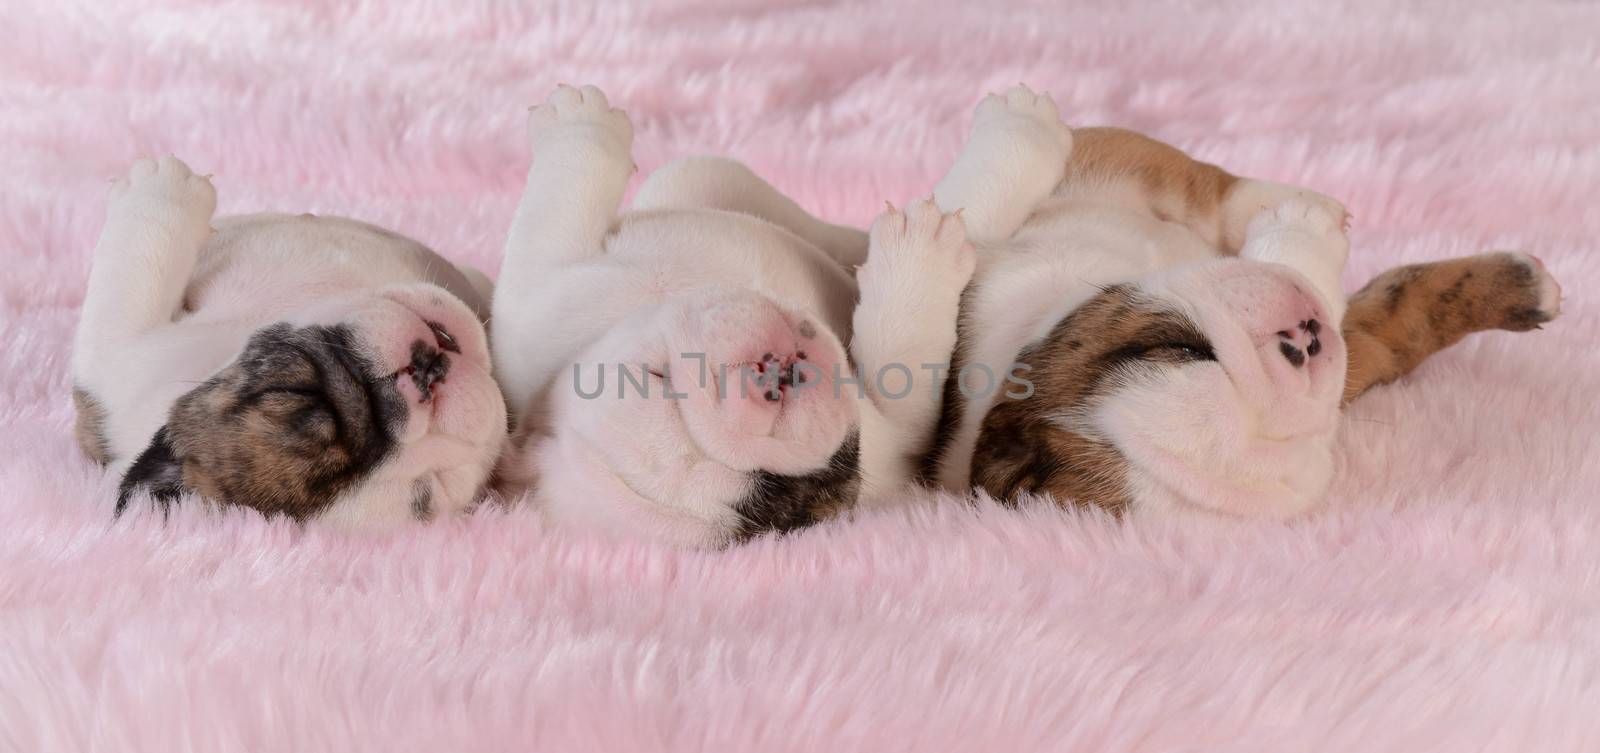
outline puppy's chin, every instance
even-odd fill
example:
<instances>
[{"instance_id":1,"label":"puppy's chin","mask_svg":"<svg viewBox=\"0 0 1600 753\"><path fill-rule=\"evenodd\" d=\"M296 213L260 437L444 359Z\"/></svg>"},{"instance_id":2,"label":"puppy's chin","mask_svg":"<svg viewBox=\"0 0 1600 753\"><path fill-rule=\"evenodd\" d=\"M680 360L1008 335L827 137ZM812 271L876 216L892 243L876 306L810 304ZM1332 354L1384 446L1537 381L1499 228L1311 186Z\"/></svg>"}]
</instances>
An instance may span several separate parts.
<instances>
[{"instance_id":1,"label":"puppy's chin","mask_svg":"<svg viewBox=\"0 0 1600 753\"><path fill-rule=\"evenodd\" d=\"M685 494L660 494L662 489L649 490L660 498L647 497L632 485L651 481L636 474L631 482L614 473L597 449L572 434L542 438L528 448L522 461L531 465L538 480L534 493L534 503L548 522L559 528L620 538L650 540L691 548L715 548L733 542L740 520L732 505L720 501L736 499L747 482L740 475L729 472L702 472L700 487Z\"/></svg>"},{"instance_id":2,"label":"puppy's chin","mask_svg":"<svg viewBox=\"0 0 1600 753\"><path fill-rule=\"evenodd\" d=\"M1263 430L1282 426L1245 398L1214 363L1133 375L1123 386L1102 398L1089 415L1090 430L1109 441L1126 461L1125 482L1134 508L1144 511L1196 509L1243 517L1282 519L1300 515L1318 506L1331 480L1337 401L1326 404L1323 414L1291 436L1272 436Z\"/></svg>"}]
</instances>

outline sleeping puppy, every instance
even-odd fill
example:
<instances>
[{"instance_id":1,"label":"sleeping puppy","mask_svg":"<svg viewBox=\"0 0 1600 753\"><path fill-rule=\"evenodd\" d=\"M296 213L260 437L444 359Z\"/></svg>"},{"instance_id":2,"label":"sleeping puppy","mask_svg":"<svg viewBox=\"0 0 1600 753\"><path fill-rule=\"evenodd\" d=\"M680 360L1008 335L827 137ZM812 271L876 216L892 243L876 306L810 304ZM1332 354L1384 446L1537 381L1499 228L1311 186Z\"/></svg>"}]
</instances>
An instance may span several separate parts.
<instances>
[{"instance_id":1,"label":"sleeping puppy","mask_svg":"<svg viewBox=\"0 0 1600 753\"><path fill-rule=\"evenodd\" d=\"M1372 385L1397 378L1468 333L1486 329L1528 330L1558 315L1560 289L1537 261L1522 254L1500 253L1391 270L1347 301L1338 284L1348 250L1343 206L1311 191L1236 177L1141 135L1107 128L1067 129L1050 100L1020 87L980 103L969 142L934 194L944 210L962 209L980 261L962 306L954 373L981 387L985 374L1009 376L1023 388L978 390L957 379L945 383L943 413L923 472L949 489L979 488L1002 500L1031 492L1110 509L1201 508L1234 515L1289 517L1315 506L1329 484L1338 407Z\"/></svg>"},{"instance_id":2,"label":"sleeping puppy","mask_svg":"<svg viewBox=\"0 0 1600 753\"><path fill-rule=\"evenodd\" d=\"M507 432L504 401L491 376L482 315L487 307L488 280L472 277L414 241L356 221L300 215L250 215L211 222L216 200L211 183L173 157L138 162L112 187L106 222L94 258L73 355L78 440L86 453L121 478L117 512L143 493L164 504L187 492L300 520L315 518L353 527L383 526L463 510L479 498Z\"/></svg>"},{"instance_id":3,"label":"sleeping puppy","mask_svg":"<svg viewBox=\"0 0 1600 753\"><path fill-rule=\"evenodd\" d=\"M930 200L883 214L868 234L819 222L739 164L717 159L688 159L662 168L640 187L629 213L616 211L633 172L631 124L597 89L562 87L530 114L530 135L536 153L509 237L493 305L492 351L518 429L500 475L516 490L533 487L535 504L555 523L611 532L632 532L690 546L718 546L765 532L795 529L851 508L859 498L906 483L937 416L938 394L922 363L943 361L954 344L956 309L975 262L959 218L941 214Z\"/></svg>"}]
</instances>

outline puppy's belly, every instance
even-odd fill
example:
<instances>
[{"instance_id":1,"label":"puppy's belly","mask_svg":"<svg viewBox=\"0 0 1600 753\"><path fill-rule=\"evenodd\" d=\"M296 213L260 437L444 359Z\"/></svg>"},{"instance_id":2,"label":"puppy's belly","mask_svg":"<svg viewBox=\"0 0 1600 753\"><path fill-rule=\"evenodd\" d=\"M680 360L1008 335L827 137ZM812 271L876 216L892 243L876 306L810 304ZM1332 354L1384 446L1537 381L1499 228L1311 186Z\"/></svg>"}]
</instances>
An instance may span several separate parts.
<instances>
[{"instance_id":1,"label":"puppy's belly","mask_svg":"<svg viewBox=\"0 0 1600 753\"><path fill-rule=\"evenodd\" d=\"M185 310L206 320L257 316L267 320L331 293L397 284L427 282L439 285L467 304L481 319L487 316L488 302L457 267L418 242L389 230L346 218L280 214L259 214L218 219L215 232L201 251L185 297Z\"/></svg>"},{"instance_id":2,"label":"puppy's belly","mask_svg":"<svg viewBox=\"0 0 1600 753\"><path fill-rule=\"evenodd\" d=\"M1181 264L1218 256L1217 248L1183 225L1158 219L1145 211L1115 204L1081 199L1057 199L1042 206L1007 245L1058 258L1060 262L1084 269L1096 270L1103 282L1120 282Z\"/></svg>"},{"instance_id":3,"label":"puppy's belly","mask_svg":"<svg viewBox=\"0 0 1600 753\"><path fill-rule=\"evenodd\" d=\"M754 291L789 306L815 311L841 339L847 341L857 288L851 275L823 252L788 231L752 216L716 210L665 210L626 214L606 247L607 260L648 275L646 283L664 297L705 287L729 287Z\"/></svg>"}]
</instances>

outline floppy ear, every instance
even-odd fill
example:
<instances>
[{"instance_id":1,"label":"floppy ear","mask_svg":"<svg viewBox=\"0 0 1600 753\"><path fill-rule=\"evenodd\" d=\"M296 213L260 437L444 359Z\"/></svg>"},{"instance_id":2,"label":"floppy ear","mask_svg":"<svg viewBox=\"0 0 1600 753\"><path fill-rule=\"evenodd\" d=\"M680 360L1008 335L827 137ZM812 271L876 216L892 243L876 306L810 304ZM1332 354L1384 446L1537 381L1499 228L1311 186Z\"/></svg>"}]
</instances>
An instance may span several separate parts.
<instances>
[{"instance_id":1,"label":"floppy ear","mask_svg":"<svg viewBox=\"0 0 1600 753\"><path fill-rule=\"evenodd\" d=\"M139 492L146 492L164 507L185 492L182 476L182 463L175 457L165 424L154 436L150 445L137 458L127 471L120 485L114 516L119 516L126 508L131 498Z\"/></svg>"}]
</instances>

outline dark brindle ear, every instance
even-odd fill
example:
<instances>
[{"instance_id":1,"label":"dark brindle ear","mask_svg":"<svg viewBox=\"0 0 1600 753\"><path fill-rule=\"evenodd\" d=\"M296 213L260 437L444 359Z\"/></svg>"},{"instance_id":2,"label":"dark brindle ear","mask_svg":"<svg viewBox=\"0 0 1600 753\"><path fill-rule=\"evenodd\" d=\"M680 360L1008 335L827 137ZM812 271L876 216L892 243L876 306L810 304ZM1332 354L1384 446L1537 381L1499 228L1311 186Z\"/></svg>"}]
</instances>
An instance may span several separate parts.
<instances>
[{"instance_id":1,"label":"dark brindle ear","mask_svg":"<svg viewBox=\"0 0 1600 753\"><path fill-rule=\"evenodd\" d=\"M187 491L183 484L182 464L175 455L168 437L167 427L163 426L155 435L149 447L140 454L125 475L121 483L114 514L119 515L125 510L131 498L137 493L148 492L154 500L165 506Z\"/></svg>"}]
</instances>

